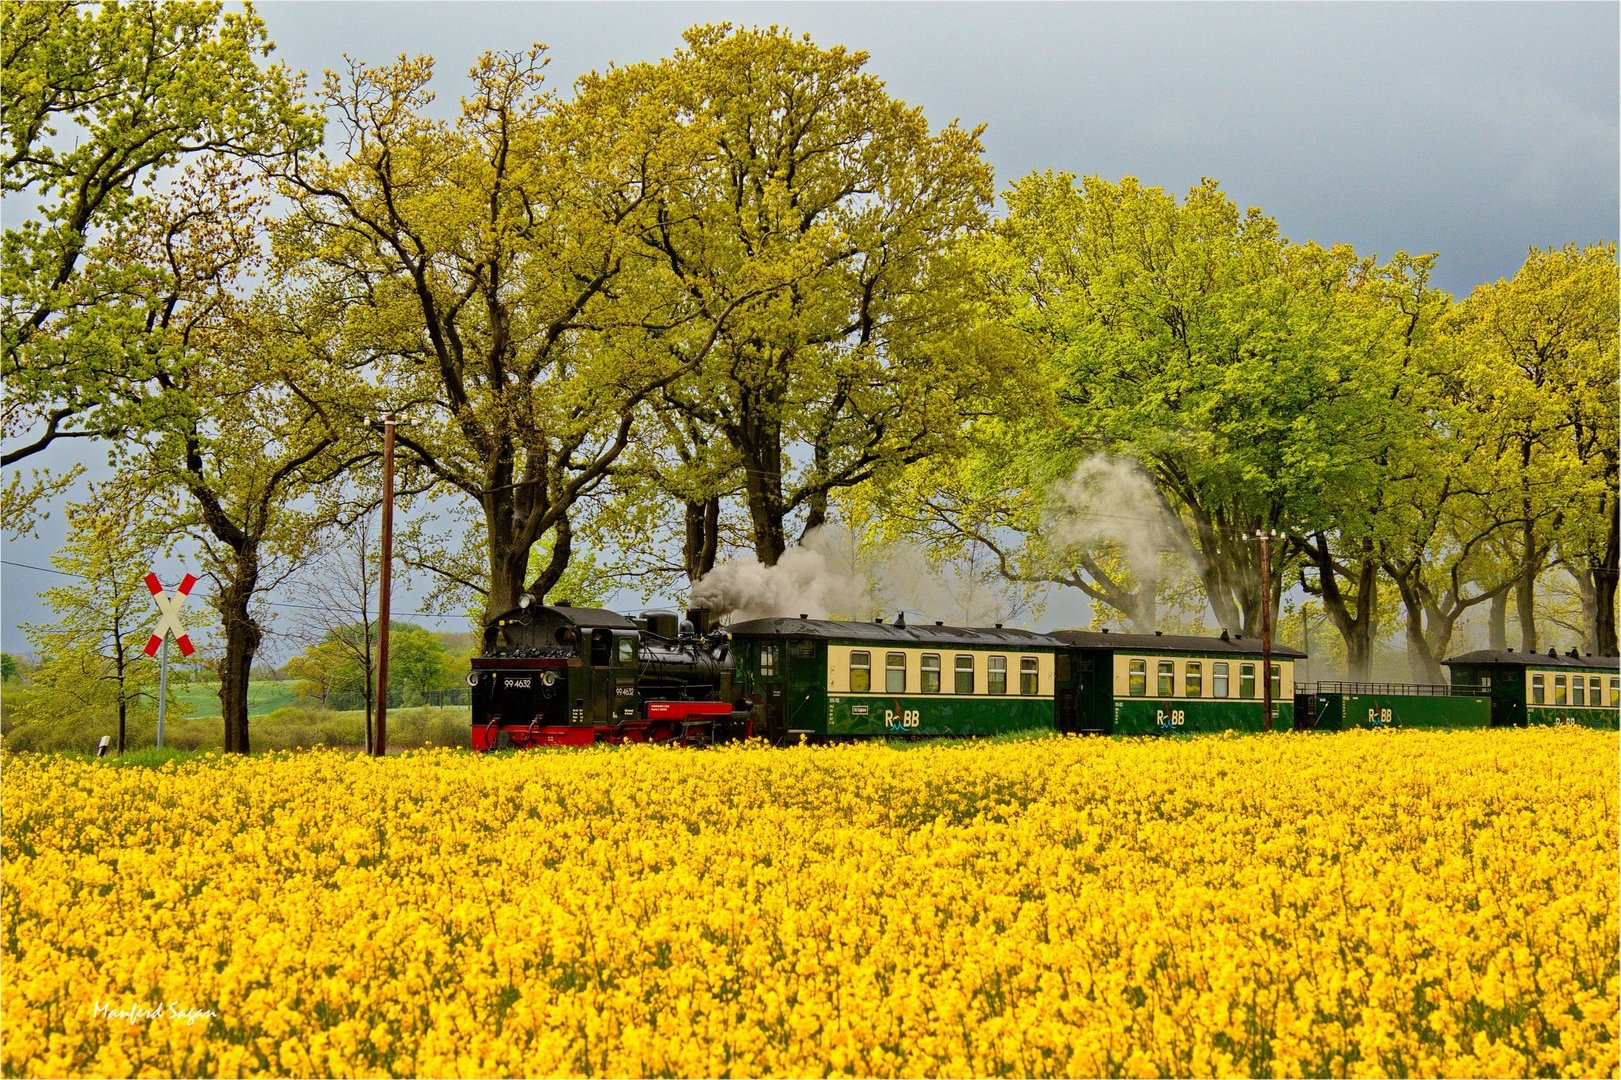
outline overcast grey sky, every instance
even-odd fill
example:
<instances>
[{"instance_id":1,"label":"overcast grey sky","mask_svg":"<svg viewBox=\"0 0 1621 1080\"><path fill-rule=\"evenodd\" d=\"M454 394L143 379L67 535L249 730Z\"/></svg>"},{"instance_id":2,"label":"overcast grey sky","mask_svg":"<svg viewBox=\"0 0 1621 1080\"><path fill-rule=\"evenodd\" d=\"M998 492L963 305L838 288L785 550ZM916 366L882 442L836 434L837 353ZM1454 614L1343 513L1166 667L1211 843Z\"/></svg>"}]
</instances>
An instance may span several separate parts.
<instances>
[{"instance_id":1,"label":"overcast grey sky","mask_svg":"<svg viewBox=\"0 0 1621 1080\"><path fill-rule=\"evenodd\" d=\"M670 55L690 25L708 22L782 26L871 54L869 69L935 123L988 124L984 142L1002 188L1033 170L1055 169L1116 179L1128 173L1181 195L1203 175L1217 178L1238 204L1259 206L1293 241L1348 242L1365 255L1439 251L1436 283L1461 297L1478 283L1514 275L1529 247L1614 240L1618 231L1618 105L1621 99L1621 6L1614 3L1433 4L779 3L407 3L270 1L259 5L283 61L313 76L350 58L380 64L403 53L435 56L441 107L449 115L479 52L545 42L551 49L550 77L560 93L582 72ZM52 582L49 575L7 566L3 572L4 649L28 651L18 623L51 619L34 594ZM7 560L44 565L61 539L58 513L35 541L6 545ZM1040 624L1074 621L1057 605ZM102 459L99 450L74 446L89 462Z\"/></svg>"},{"instance_id":2,"label":"overcast grey sky","mask_svg":"<svg viewBox=\"0 0 1621 1080\"><path fill-rule=\"evenodd\" d=\"M1264 4L954 3L321 3L272 1L260 7L282 60L312 74L341 66L343 54L373 64L407 53L436 57L442 106L453 110L472 60L482 51L548 44L554 88L564 92L581 72L670 55L687 27L704 22L781 26L870 54L868 69L935 123L987 124L986 147L1002 188L1033 170L1062 170L1114 179L1129 174L1182 195L1204 175L1218 179L1237 203L1261 207L1292 240L1350 243L1365 254L1439 251L1438 284L1457 295L1518 270L1528 247L1613 239L1617 236L1621 4L1295 3Z\"/></svg>"}]
</instances>

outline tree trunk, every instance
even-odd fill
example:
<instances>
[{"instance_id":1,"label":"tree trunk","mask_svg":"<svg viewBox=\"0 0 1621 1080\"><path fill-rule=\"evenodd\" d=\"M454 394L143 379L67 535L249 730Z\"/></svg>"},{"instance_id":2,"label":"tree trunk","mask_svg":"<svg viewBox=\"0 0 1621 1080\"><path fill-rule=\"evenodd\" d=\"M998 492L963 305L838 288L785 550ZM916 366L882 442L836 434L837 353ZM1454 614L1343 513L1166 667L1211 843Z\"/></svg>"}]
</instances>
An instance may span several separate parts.
<instances>
[{"instance_id":1,"label":"tree trunk","mask_svg":"<svg viewBox=\"0 0 1621 1080\"><path fill-rule=\"evenodd\" d=\"M1489 613L1489 648L1494 651L1502 652L1507 650L1507 626L1508 590L1504 589L1491 597Z\"/></svg>"},{"instance_id":2,"label":"tree trunk","mask_svg":"<svg viewBox=\"0 0 1621 1080\"><path fill-rule=\"evenodd\" d=\"M689 500L685 502L686 529L683 550L684 567L689 583L695 583L712 570L718 557L718 544L720 497L714 496L701 501Z\"/></svg>"},{"instance_id":3,"label":"tree trunk","mask_svg":"<svg viewBox=\"0 0 1621 1080\"><path fill-rule=\"evenodd\" d=\"M1514 589L1521 641L1521 650L1526 653L1536 653L1538 645L1534 607L1535 584L1537 567L1532 546L1531 528L1528 524L1525 539L1527 547L1524 551L1520 577L1516 580Z\"/></svg>"},{"instance_id":4,"label":"tree trunk","mask_svg":"<svg viewBox=\"0 0 1621 1080\"><path fill-rule=\"evenodd\" d=\"M262 640L262 629L250 616L248 606L258 576L255 571L230 583L222 590L216 606L221 618L225 642L225 652L220 668L221 683L219 694L224 726L225 752L245 754L249 753L248 692L251 666ZM252 556L239 555L239 559L255 561Z\"/></svg>"},{"instance_id":5,"label":"tree trunk","mask_svg":"<svg viewBox=\"0 0 1621 1080\"><path fill-rule=\"evenodd\" d=\"M1325 612L1341 636L1347 652L1347 678L1351 681L1371 680L1376 622L1377 565L1366 547L1357 567L1355 586L1357 611L1354 616L1350 610L1350 600L1342 590L1326 534L1318 533L1303 548L1318 572L1320 593Z\"/></svg>"},{"instance_id":6,"label":"tree trunk","mask_svg":"<svg viewBox=\"0 0 1621 1080\"><path fill-rule=\"evenodd\" d=\"M1612 513L1602 560L1592 568L1595 597L1594 625L1595 631L1595 650L1601 656L1616 656L1621 650L1618 646L1617 619L1617 598L1618 586L1621 582L1621 514Z\"/></svg>"},{"instance_id":7,"label":"tree trunk","mask_svg":"<svg viewBox=\"0 0 1621 1080\"><path fill-rule=\"evenodd\" d=\"M786 550L784 523L786 515L782 507L780 461L780 455L768 451L757 456L744 452L746 484L756 557L759 562L767 566L775 566Z\"/></svg>"}]
</instances>

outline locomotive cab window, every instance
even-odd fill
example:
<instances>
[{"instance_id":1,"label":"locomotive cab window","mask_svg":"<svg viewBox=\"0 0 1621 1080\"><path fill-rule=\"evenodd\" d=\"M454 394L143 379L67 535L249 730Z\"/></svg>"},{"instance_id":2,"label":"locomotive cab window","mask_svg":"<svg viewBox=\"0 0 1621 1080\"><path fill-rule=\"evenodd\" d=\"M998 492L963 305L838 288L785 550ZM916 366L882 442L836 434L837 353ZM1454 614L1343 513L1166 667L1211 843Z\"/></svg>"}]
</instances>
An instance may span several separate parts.
<instances>
[{"instance_id":1,"label":"locomotive cab window","mask_svg":"<svg viewBox=\"0 0 1621 1080\"><path fill-rule=\"evenodd\" d=\"M870 675L871 660L869 651L852 651L850 655L849 668L849 677L850 691L856 693L864 693L869 691L871 686Z\"/></svg>"},{"instance_id":2,"label":"locomotive cab window","mask_svg":"<svg viewBox=\"0 0 1621 1080\"><path fill-rule=\"evenodd\" d=\"M1128 696L1139 697L1146 696L1146 660L1138 659L1129 660Z\"/></svg>"},{"instance_id":3,"label":"locomotive cab window","mask_svg":"<svg viewBox=\"0 0 1621 1080\"><path fill-rule=\"evenodd\" d=\"M1217 698L1227 698L1229 694L1229 666L1227 662L1214 662L1212 666L1212 688L1213 696Z\"/></svg>"},{"instance_id":4,"label":"locomotive cab window","mask_svg":"<svg viewBox=\"0 0 1621 1080\"><path fill-rule=\"evenodd\" d=\"M629 635L616 636L617 662L622 663L634 663L636 656L636 641L634 637Z\"/></svg>"},{"instance_id":5,"label":"locomotive cab window","mask_svg":"<svg viewBox=\"0 0 1621 1080\"><path fill-rule=\"evenodd\" d=\"M972 695L975 691L975 658L970 654L958 654L955 659L955 694Z\"/></svg>"},{"instance_id":6,"label":"locomotive cab window","mask_svg":"<svg viewBox=\"0 0 1621 1080\"><path fill-rule=\"evenodd\" d=\"M1186 663L1185 678L1185 693L1187 697L1193 698L1202 697L1203 682L1202 661L1190 661Z\"/></svg>"},{"instance_id":7,"label":"locomotive cab window","mask_svg":"<svg viewBox=\"0 0 1621 1080\"><path fill-rule=\"evenodd\" d=\"M1240 674L1240 699L1254 699L1256 695L1256 665L1247 663L1241 665Z\"/></svg>"},{"instance_id":8,"label":"locomotive cab window","mask_svg":"<svg viewBox=\"0 0 1621 1080\"><path fill-rule=\"evenodd\" d=\"M1542 705L1546 703L1546 691L1544 675L1537 673L1531 675L1531 704Z\"/></svg>"},{"instance_id":9,"label":"locomotive cab window","mask_svg":"<svg viewBox=\"0 0 1621 1080\"><path fill-rule=\"evenodd\" d=\"M921 693L936 694L940 692L941 686L941 658L939 654L923 654L921 658Z\"/></svg>"},{"instance_id":10,"label":"locomotive cab window","mask_svg":"<svg viewBox=\"0 0 1621 1080\"><path fill-rule=\"evenodd\" d=\"M988 661L988 693L995 695L1002 695L1007 693L1007 660L1005 656L989 656Z\"/></svg>"},{"instance_id":11,"label":"locomotive cab window","mask_svg":"<svg viewBox=\"0 0 1621 1080\"><path fill-rule=\"evenodd\" d=\"M759 674L763 677L774 677L778 675L780 662L779 645L775 644L765 644L760 647L759 656Z\"/></svg>"},{"instance_id":12,"label":"locomotive cab window","mask_svg":"<svg viewBox=\"0 0 1621 1080\"><path fill-rule=\"evenodd\" d=\"M906 693L906 654L899 652L888 652L886 656L886 693Z\"/></svg>"},{"instance_id":13,"label":"locomotive cab window","mask_svg":"<svg viewBox=\"0 0 1621 1080\"><path fill-rule=\"evenodd\" d=\"M1158 686L1157 697L1170 697L1175 696L1175 662L1170 660L1159 660L1157 664L1157 680Z\"/></svg>"},{"instance_id":14,"label":"locomotive cab window","mask_svg":"<svg viewBox=\"0 0 1621 1080\"><path fill-rule=\"evenodd\" d=\"M1020 695L1033 696L1038 693L1038 675L1039 667L1037 657L1025 657L1020 659Z\"/></svg>"}]
</instances>

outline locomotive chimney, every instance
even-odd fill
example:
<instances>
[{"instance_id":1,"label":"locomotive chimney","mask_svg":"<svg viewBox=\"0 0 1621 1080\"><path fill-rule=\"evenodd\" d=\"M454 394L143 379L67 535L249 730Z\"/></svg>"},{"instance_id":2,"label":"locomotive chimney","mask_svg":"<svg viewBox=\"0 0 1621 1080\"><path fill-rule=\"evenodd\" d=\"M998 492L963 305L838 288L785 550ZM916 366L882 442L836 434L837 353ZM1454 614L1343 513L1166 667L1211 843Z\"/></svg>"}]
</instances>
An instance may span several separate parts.
<instances>
[{"instance_id":1,"label":"locomotive chimney","mask_svg":"<svg viewBox=\"0 0 1621 1080\"><path fill-rule=\"evenodd\" d=\"M707 634L713 627L713 622L711 610L705 607L692 607L687 610L686 617L693 627L695 632L700 636Z\"/></svg>"}]
</instances>

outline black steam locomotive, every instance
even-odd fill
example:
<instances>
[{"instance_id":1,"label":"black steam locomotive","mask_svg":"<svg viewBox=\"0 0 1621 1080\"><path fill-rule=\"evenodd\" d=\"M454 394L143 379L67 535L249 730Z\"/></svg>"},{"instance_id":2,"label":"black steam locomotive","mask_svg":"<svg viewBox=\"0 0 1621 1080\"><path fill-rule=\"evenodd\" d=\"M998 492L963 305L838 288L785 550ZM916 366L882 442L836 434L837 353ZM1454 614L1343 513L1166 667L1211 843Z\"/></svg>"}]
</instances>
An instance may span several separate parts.
<instances>
[{"instance_id":1,"label":"black steam locomotive","mask_svg":"<svg viewBox=\"0 0 1621 1080\"><path fill-rule=\"evenodd\" d=\"M468 679L472 689L472 748L481 750L538 746L578 746L598 743L663 742L696 745L750 736L752 730L748 705L734 702L729 637L711 623L707 610L691 609L684 618L670 611L648 611L635 619L603 609L539 604L525 598L525 602L487 625L481 654L473 659Z\"/></svg>"}]
</instances>

